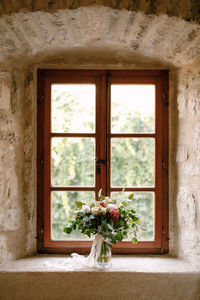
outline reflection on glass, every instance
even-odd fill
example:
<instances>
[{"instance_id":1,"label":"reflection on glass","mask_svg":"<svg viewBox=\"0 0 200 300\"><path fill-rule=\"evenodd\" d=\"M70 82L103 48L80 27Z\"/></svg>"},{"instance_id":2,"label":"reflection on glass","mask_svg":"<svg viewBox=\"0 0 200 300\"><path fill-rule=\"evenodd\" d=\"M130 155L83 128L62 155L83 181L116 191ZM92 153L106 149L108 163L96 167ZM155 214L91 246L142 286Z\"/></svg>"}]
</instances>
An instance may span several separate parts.
<instances>
[{"instance_id":1,"label":"reflection on glass","mask_svg":"<svg viewBox=\"0 0 200 300\"><path fill-rule=\"evenodd\" d=\"M52 138L52 185L59 186L94 186L94 138Z\"/></svg>"},{"instance_id":2,"label":"reflection on glass","mask_svg":"<svg viewBox=\"0 0 200 300\"><path fill-rule=\"evenodd\" d=\"M134 187L145 186L154 186L155 152L154 138L112 138L111 141L111 182L112 186L120 186L128 187L136 186Z\"/></svg>"},{"instance_id":3,"label":"reflection on glass","mask_svg":"<svg viewBox=\"0 0 200 300\"><path fill-rule=\"evenodd\" d=\"M111 85L111 133L155 133L155 85L133 84Z\"/></svg>"},{"instance_id":4,"label":"reflection on glass","mask_svg":"<svg viewBox=\"0 0 200 300\"><path fill-rule=\"evenodd\" d=\"M52 234L51 235L53 240L61 239L70 240L84 239L88 239L89 238L81 234L78 230L74 231L70 234L69 235L64 233L63 232L64 227L66 227L67 223L71 221L74 215L75 207L75 202L77 201L81 201L87 204L91 201L95 200L94 199L94 193L92 192L86 192L80 191L82 192L76 191L77 192L55 191L57 192L52 192L51 197L51 230Z\"/></svg>"},{"instance_id":5,"label":"reflection on glass","mask_svg":"<svg viewBox=\"0 0 200 300\"><path fill-rule=\"evenodd\" d=\"M54 84L51 86L52 104L52 132L81 133L91 133L95 131L95 98L96 88L94 84Z\"/></svg>"},{"instance_id":6,"label":"reflection on glass","mask_svg":"<svg viewBox=\"0 0 200 300\"><path fill-rule=\"evenodd\" d=\"M146 227L148 229L145 231L141 230L140 228L138 232L137 231L137 236L139 241L151 241L155 239L154 237L155 229L155 214L154 216L155 206L154 193L152 192L136 192L135 191L133 200L129 203L128 208L131 209L135 209L138 216L140 217L141 225ZM131 192L122 193L118 192L113 192L111 197L117 197L123 199L124 199L124 195L125 193L127 198ZM127 240L131 240L131 237Z\"/></svg>"}]
</instances>

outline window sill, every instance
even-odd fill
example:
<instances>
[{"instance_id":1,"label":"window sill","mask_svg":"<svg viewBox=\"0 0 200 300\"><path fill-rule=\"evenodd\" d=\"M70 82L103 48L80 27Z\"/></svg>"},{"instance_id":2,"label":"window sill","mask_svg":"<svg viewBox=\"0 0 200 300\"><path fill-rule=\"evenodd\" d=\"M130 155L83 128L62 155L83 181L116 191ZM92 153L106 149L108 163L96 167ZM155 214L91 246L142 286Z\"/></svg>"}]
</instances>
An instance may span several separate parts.
<instances>
[{"instance_id":1,"label":"window sill","mask_svg":"<svg viewBox=\"0 0 200 300\"><path fill-rule=\"evenodd\" d=\"M102 272L122 272L145 273L195 273L200 274L200 270L193 268L189 263L179 259L171 257L168 255L163 256L159 255L154 256L152 255L112 255L112 264L111 268L105 270ZM83 267L77 268L73 270L67 267L67 264L65 264L65 260L70 257L69 255L43 254L34 256L21 259L11 262L8 264L0 266L0 272L65 272L69 271L84 272L101 272L103 271L97 268Z\"/></svg>"},{"instance_id":2,"label":"window sill","mask_svg":"<svg viewBox=\"0 0 200 300\"><path fill-rule=\"evenodd\" d=\"M70 270L63 267L63 261L66 260L67 255L39 255L39 256L21 259L4 266L0 266L0 283L1 299L39 300L82 299L92 300L97 299L127 299L125 300L134 299L145 300L149 299L160 300L178 299L185 300L197 300L200 293L200 270L194 269L189 263L167 256L142 256L138 255L118 256L113 256L112 261L112 267L104 271L94 268L84 268L77 270Z\"/></svg>"}]
</instances>

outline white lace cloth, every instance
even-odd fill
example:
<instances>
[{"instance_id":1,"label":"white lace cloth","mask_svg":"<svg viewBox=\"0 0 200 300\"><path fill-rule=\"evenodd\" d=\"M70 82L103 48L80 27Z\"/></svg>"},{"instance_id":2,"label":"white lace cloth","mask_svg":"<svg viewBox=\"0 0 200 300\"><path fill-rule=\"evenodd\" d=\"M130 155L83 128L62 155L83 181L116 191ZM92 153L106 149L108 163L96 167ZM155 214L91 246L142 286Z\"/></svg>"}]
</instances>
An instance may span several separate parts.
<instances>
[{"instance_id":1,"label":"white lace cloth","mask_svg":"<svg viewBox=\"0 0 200 300\"><path fill-rule=\"evenodd\" d=\"M42 265L46 266L49 266L57 268L59 268L67 270L76 270L81 269L87 267L91 268L95 268L97 260L100 254L101 249L101 245L103 238L101 234L95 234L90 253L87 257L80 255L76 253L72 253L71 256L72 257L66 258L64 259L59 262L59 264L54 265L47 261Z\"/></svg>"}]
</instances>

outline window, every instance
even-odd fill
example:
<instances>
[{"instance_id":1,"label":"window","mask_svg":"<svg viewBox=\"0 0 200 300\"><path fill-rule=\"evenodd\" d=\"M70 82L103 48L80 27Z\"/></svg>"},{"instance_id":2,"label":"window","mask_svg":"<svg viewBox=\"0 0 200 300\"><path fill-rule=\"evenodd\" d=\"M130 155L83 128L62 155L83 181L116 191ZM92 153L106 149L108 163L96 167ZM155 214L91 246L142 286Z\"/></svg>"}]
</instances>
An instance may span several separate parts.
<instances>
[{"instance_id":1,"label":"window","mask_svg":"<svg viewBox=\"0 0 200 300\"><path fill-rule=\"evenodd\" d=\"M148 231L139 233L139 243L135 246L129 241L120 242L113 246L113 253L168 253L168 71L118 71L74 70L38 70L38 117L37 121L38 139L37 165L38 169L38 251L50 253L69 253L73 251L80 253L86 253L90 251L91 241L83 237L77 232L70 236L65 235L62 231L67 221L72 215L76 200L81 199L87 202L96 198L101 187L103 195L119 196L124 187L127 193L134 192L135 196L133 202L142 221L147 227Z\"/></svg>"}]
</instances>

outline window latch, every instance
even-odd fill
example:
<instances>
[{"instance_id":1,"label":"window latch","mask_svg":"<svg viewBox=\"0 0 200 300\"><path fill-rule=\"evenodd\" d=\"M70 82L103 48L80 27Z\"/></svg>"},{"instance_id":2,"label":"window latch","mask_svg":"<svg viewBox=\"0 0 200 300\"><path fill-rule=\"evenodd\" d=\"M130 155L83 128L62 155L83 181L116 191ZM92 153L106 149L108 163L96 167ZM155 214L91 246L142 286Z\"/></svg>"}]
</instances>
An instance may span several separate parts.
<instances>
[{"instance_id":1,"label":"window latch","mask_svg":"<svg viewBox=\"0 0 200 300\"><path fill-rule=\"evenodd\" d=\"M106 165L107 164L106 160L101 159L99 158L95 158L96 163L97 173L100 173L100 164L102 164Z\"/></svg>"}]
</instances>

